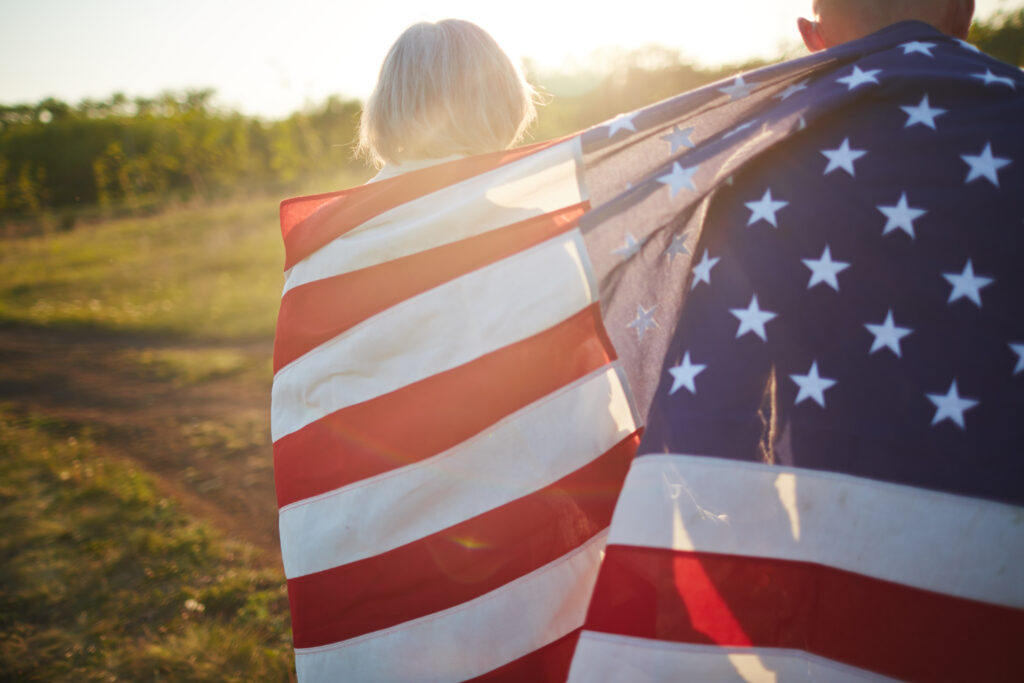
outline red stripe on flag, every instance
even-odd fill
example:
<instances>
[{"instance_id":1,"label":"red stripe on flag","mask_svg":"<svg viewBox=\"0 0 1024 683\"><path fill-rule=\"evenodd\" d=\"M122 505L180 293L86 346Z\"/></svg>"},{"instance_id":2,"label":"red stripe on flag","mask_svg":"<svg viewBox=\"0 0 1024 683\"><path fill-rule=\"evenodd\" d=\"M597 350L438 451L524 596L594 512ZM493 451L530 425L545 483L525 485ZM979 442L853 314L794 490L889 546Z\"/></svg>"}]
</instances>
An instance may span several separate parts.
<instances>
[{"instance_id":1,"label":"red stripe on flag","mask_svg":"<svg viewBox=\"0 0 1024 683\"><path fill-rule=\"evenodd\" d=\"M285 270L345 232L392 208L515 161L562 142L564 138L503 151L470 157L406 173L396 177L341 191L284 200L280 205L280 220L286 255Z\"/></svg>"},{"instance_id":2,"label":"red stripe on flag","mask_svg":"<svg viewBox=\"0 0 1024 683\"><path fill-rule=\"evenodd\" d=\"M581 203L480 235L386 262L379 265L312 282L289 290L283 297L278 319L274 353L274 371L356 324L410 297L530 247L575 227L577 219L588 209L588 203Z\"/></svg>"},{"instance_id":3,"label":"red stripe on flag","mask_svg":"<svg viewBox=\"0 0 1024 683\"><path fill-rule=\"evenodd\" d=\"M609 525L615 501L640 438L636 432L593 461L547 487L434 534L379 555L288 581L295 647L305 648L338 642L444 610L490 592L567 554Z\"/></svg>"},{"instance_id":4,"label":"red stripe on flag","mask_svg":"<svg viewBox=\"0 0 1024 683\"><path fill-rule=\"evenodd\" d=\"M533 683L561 683L567 680L572 659L581 630L576 629L565 636L501 667L480 676L468 679L467 683L521 683L525 681Z\"/></svg>"},{"instance_id":5,"label":"red stripe on flag","mask_svg":"<svg viewBox=\"0 0 1024 683\"><path fill-rule=\"evenodd\" d=\"M585 628L624 635L689 643L797 649L899 679L945 681L984 680L989 681L1018 680L1021 673L1015 652L1024 639L1024 611L926 591L812 563L611 545L603 562ZM692 598L686 594L711 588L715 596Z\"/></svg>"},{"instance_id":6,"label":"red stripe on flag","mask_svg":"<svg viewBox=\"0 0 1024 683\"><path fill-rule=\"evenodd\" d=\"M279 439L274 445L275 480L279 507L433 456L461 442L490 425L616 359L602 322L597 302L550 329L455 368L362 403L346 407Z\"/></svg>"}]
</instances>

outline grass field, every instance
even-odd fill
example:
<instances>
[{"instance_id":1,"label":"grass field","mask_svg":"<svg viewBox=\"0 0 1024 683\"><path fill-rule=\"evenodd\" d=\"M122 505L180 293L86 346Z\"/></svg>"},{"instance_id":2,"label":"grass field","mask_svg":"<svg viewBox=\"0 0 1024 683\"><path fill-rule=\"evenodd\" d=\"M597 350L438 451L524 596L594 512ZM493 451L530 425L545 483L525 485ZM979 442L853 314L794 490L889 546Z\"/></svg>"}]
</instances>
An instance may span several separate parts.
<instances>
[{"instance_id":1,"label":"grass field","mask_svg":"<svg viewBox=\"0 0 1024 683\"><path fill-rule=\"evenodd\" d=\"M0 539L0 671L8 680L71 681L144 680L237 681L290 680L292 667L285 587L279 570L262 567L252 545L230 541L210 525L185 514L175 500L161 493L153 478L105 454L92 439L89 428L34 415L20 416L8 407L0 410Z\"/></svg>"},{"instance_id":2,"label":"grass field","mask_svg":"<svg viewBox=\"0 0 1024 683\"><path fill-rule=\"evenodd\" d=\"M277 225L277 198L259 197L183 208L144 218L123 218L81 225L72 231L0 240L0 525L0 680L79 681L286 681L294 678L287 601L278 547L269 429L272 336L282 281L283 252Z\"/></svg>"},{"instance_id":3,"label":"grass field","mask_svg":"<svg viewBox=\"0 0 1024 683\"><path fill-rule=\"evenodd\" d=\"M147 218L130 218L83 226L71 232L7 241L0 259L4 287L0 299L0 320L48 326L90 326L209 339L251 338L271 335L282 278L283 252L276 223L276 202L268 198L208 207L182 209Z\"/></svg>"},{"instance_id":4,"label":"grass field","mask_svg":"<svg viewBox=\"0 0 1024 683\"><path fill-rule=\"evenodd\" d=\"M95 327L208 340L268 339L272 334L282 284L283 249L278 226L277 209L281 197L253 196L209 205L186 206L144 218L123 218L84 224L72 231L0 240L0 321L67 327ZM306 187L303 193L321 192L362 183L371 173L349 170Z\"/></svg>"}]
</instances>

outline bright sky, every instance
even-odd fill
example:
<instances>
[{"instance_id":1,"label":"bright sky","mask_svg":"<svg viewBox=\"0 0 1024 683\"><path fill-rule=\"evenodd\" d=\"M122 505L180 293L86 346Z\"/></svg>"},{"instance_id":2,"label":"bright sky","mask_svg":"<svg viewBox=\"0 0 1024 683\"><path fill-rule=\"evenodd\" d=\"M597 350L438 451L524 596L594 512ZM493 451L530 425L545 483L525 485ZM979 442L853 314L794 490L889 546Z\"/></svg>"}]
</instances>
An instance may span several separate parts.
<instances>
[{"instance_id":1,"label":"bright sky","mask_svg":"<svg viewBox=\"0 0 1024 683\"><path fill-rule=\"evenodd\" d=\"M527 0L506 3L475 0L369 0L365 2L330 0L65 0L0 0L0 104L36 102L50 95L74 103L86 97L103 98L119 90L129 96L151 96L165 89L215 87L219 102L249 114L277 117L332 94L363 98L369 93L386 50L406 26L417 21L454 17L472 20L487 30L514 56L530 58L543 68L554 69L573 62L585 66L589 55L603 47L633 48L653 43L680 50L685 57L705 64L734 63L753 57L774 57L797 42L795 17L809 14L812 0L610 0L606 3ZM1024 5L1024 0L976 0L979 17Z\"/></svg>"}]
</instances>

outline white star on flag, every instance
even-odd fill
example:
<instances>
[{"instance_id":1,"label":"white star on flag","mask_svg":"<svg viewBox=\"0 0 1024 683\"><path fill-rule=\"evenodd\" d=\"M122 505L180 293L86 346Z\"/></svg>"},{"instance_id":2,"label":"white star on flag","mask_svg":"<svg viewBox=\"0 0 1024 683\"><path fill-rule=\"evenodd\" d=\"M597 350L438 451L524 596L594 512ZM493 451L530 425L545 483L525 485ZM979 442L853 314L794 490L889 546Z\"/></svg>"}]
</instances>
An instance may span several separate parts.
<instances>
[{"instance_id":1,"label":"white star on flag","mask_svg":"<svg viewBox=\"0 0 1024 683\"><path fill-rule=\"evenodd\" d=\"M710 285L710 271L719 261L720 257L709 258L709 253L706 248L700 262L692 268L693 278L691 290L695 288L702 281Z\"/></svg>"},{"instance_id":2,"label":"white star on flag","mask_svg":"<svg viewBox=\"0 0 1024 683\"><path fill-rule=\"evenodd\" d=\"M673 237L672 241L666 251L670 263L674 261L674 257L678 255L689 255L690 252L685 243L687 236L685 233Z\"/></svg>"},{"instance_id":3,"label":"white star on flag","mask_svg":"<svg viewBox=\"0 0 1024 683\"><path fill-rule=\"evenodd\" d=\"M751 202L746 202L745 205L752 213L747 224L749 226L760 220L764 220L774 227L778 228L775 213L788 204L788 201L778 200L772 200L770 187L759 201Z\"/></svg>"},{"instance_id":4,"label":"white star on flag","mask_svg":"<svg viewBox=\"0 0 1024 683\"><path fill-rule=\"evenodd\" d=\"M653 312L657 309L657 305L653 306L649 309L645 309L642 305L637 305L637 317L631 322L627 324L627 327L636 329L638 336L638 340L641 340L648 329L651 329L659 326L653 316Z\"/></svg>"},{"instance_id":5,"label":"white star on flag","mask_svg":"<svg viewBox=\"0 0 1024 683\"><path fill-rule=\"evenodd\" d=\"M813 361L809 371L806 375L791 374L790 378L798 385L799 389L794 405L796 405L807 399L812 399L823 408L825 407L825 401L824 392L836 384L836 380L820 377L817 362Z\"/></svg>"},{"instance_id":6,"label":"white star on flag","mask_svg":"<svg viewBox=\"0 0 1024 683\"><path fill-rule=\"evenodd\" d=\"M689 167L682 167L678 162L674 162L671 172L657 178L658 182L665 184L670 186L671 192L670 196L674 198L681 189L697 190L692 179L698 168L697 166Z\"/></svg>"},{"instance_id":7,"label":"white star on flag","mask_svg":"<svg viewBox=\"0 0 1024 683\"><path fill-rule=\"evenodd\" d=\"M960 39L953 39L958 43L964 48L974 52L980 54L980 49L974 45L964 40Z\"/></svg>"},{"instance_id":8,"label":"white star on flag","mask_svg":"<svg viewBox=\"0 0 1024 683\"><path fill-rule=\"evenodd\" d=\"M894 230L899 229L907 233L911 238L915 237L913 226L913 221L925 214L927 210L909 207L907 201L906 192L903 192L896 206L877 206L876 208L887 217L887 221L883 231L883 235L888 234Z\"/></svg>"},{"instance_id":9,"label":"white star on flag","mask_svg":"<svg viewBox=\"0 0 1024 683\"><path fill-rule=\"evenodd\" d=\"M980 308L982 304L980 296L980 289L994 282L993 278L975 275L971 259L968 259L965 267L961 274L951 273L944 273L943 277L953 286L947 303L951 303L961 298L967 297Z\"/></svg>"},{"instance_id":10,"label":"white star on flag","mask_svg":"<svg viewBox=\"0 0 1024 683\"><path fill-rule=\"evenodd\" d=\"M949 419L964 430L965 426L963 412L978 405L979 401L974 399L960 397L955 378L948 391L945 395L939 394L926 394L927 398L936 406L936 411L931 424L933 426L945 419Z\"/></svg>"},{"instance_id":11,"label":"white star on flag","mask_svg":"<svg viewBox=\"0 0 1024 683\"><path fill-rule=\"evenodd\" d=\"M1018 357L1016 366L1013 372L1014 376L1024 370L1024 343L1011 343L1009 345L1012 351L1017 354Z\"/></svg>"},{"instance_id":12,"label":"white star on flag","mask_svg":"<svg viewBox=\"0 0 1024 683\"><path fill-rule=\"evenodd\" d=\"M755 83L747 84L744 80L742 75L738 75L730 86L718 88L719 91L729 95L731 100L735 100L740 99L748 95L756 87Z\"/></svg>"},{"instance_id":13,"label":"white star on flag","mask_svg":"<svg viewBox=\"0 0 1024 683\"><path fill-rule=\"evenodd\" d=\"M766 335L765 324L777 316L776 312L762 311L759 306L756 294L754 294L749 305L746 309L730 309L730 313L740 320L736 336L737 339L750 331L762 339L762 341L766 341Z\"/></svg>"},{"instance_id":14,"label":"white star on flag","mask_svg":"<svg viewBox=\"0 0 1024 683\"><path fill-rule=\"evenodd\" d=\"M874 337L873 343L870 350L869 355L883 348L889 348L897 357L901 357L900 340L914 331L910 328L895 326L891 308L883 324L865 324L865 326Z\"/></svg>"},{"instance_id":15,"label":"white star on flag","mask_svg":"<svg viewBox=\"0 0 1024 683\"><path fill-rule=\"evenodd\" d=\"M1015 83L1011 78L1007 77L998 76L994 74L987 68L985 74L971 74L972 77L983 81L986 86L993 84L997 84L1006 85L1015 91Z\"/></svg>"},{"instance_id":16,"label":"white star on flag","mask_svg":"<svg viewBox=\"0 0 1024 683\"><path fill-rule=\"evenodd\" d=\"M686 387L692 394L696 394L694 379L699 374L708 366L701 364L692 364L688 350L684 356L682 364L669 368L669 372L673 377L673 384L669 391L670 395L674 394L680 387Z\"/></svg>"},{"instance_id":17,"label":"white star on flag","mask_svg":"<svg viewBox=\"0 0 1024 683\"><path fill-rule=\"evenodd\" d=\"M636 132L636 129L633 123L634 114L621 114L608 122L608 137L611 138L620 130L626 130Z\"/></svg>"},{"instance_id":18,"label":"white star on flag","mask_svg":"<svg viewBox=\"0 0 1024 683\"><path fill-rule=\"evenodd\" d=\"M935 43L922 42L918 41L913 41L901 44L900 46L903 50L903 54L906 55L916 52L931 57L935 56L929 51L937 46Z\"/></svg>"},{"instance_id":19,"label":"white star on flag","mask_svg":"<svg viewBox=\"0 0 1024 683\"><path fill-rule=\"evenodd\" d=\"M978 178L983 177L999 188L998 171L1011 163L1010 159L993 156L990 142L986 142L986 146L979 155L960 155L962 160L969 165L970 169L964 183L969 183Z\"/></svg>"},{"instance_id":20,"label":"white star on flag","mask_svg":"<svg viewBox=\"0 0 1024 683\"><path fill-rule=\"evenodd\" d=\"M852 75L837 79L837 82L848 85L848 90L852 90L861 85L868 83L872 83L879 84L876 75L881 73L881 69L876 69L867 71L863 71L854 65Z\"/></svg>"},{"instance_id":21,"label":"white star on flag","mask_svg":"<svg viewBox=\"0 0 1024 683\"><path fill-rule=\"evenodd\" d=\"M774 97L784 101L790 96L802 90L806 89L809 79L806 79L798 83L790 85L780 93L775 95Z\"/></svg>"},{"instance_id":22,"label":"white star on flag","mask_svg":"<svg viewBox=\"0 0 1024 683\"><path fill-rule=\"evenodd\" d=\"M681 147L691 148L695 147L690 138L695 129L692 127L681 129L677 124L670 133L659 137L660 139L669 142L671 147L670 154L675 154Z\"/></svg>"},{"instance_id":23,"label":"white star on flag","mask_svg":"<svg viewBox=\"0 0 1024 683\"><path fill-rule=\"evenodd\" d=\"M808 285L808 289L820 283L824 283L832 287L835 291L839 291L839 287L837 278L837 274L849 267L849 263L836 261L833 261L830 253L830 249L827 244L820 259L816 260L810 259L802 259L802 261L812 272Z\"/></svg>"},{"instance_id":24,"label":"white star on flag","mask_svg":"<svg viewBox=\"0 0 1024 683\"><path fill-rule=\"evenodd\" d=\"M852 176L855 176L854 165L855 161L868 153L864 150L854 150L850 148L849 142L849 138L845 138L838 148L830 150L821 150L821 152L829 161L829 162L823 174L828 174L835 170L840 168L844 170Z\"/></svg>"},{"instance_id":25,"label":"white star on flag","mask_svg":"<svg viewBox=\"0 0 1024 683\"><path fill-rule=\"evenodd\" d=\"M625 259L635 255L639 250L641 245L631 234L627 232L625 238L625 242L623 246L613 251L612 254L621 256Z\"/></svg>"},{"instance_id":26,"label":"white star on flag","mask_svg":"<svg viewBox=\"0 0 1024 683\"><path fill-rule=\"evenodd\" d=\"M938 116L947 112L947 109L935 108L930 107L928 96L926 93L920 102L916 107L906 106L899 107L909 116L907 121L903 127L907 128L916 124L921 124L935 130L936 128L934 119Z\"/></svg>"}]
</instances>

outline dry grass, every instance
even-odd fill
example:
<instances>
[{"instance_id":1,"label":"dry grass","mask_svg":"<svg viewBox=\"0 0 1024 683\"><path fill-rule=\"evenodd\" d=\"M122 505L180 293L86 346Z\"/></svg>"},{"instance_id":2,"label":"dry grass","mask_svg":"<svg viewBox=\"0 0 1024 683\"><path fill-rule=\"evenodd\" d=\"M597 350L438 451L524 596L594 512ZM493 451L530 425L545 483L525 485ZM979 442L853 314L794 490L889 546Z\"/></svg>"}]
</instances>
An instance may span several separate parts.
<instances>
[{"instance_id":1,"label":"dry grass","mask_svg":"<svg viewBox=\"0 0 1024 683\"><path fill-rule=\"evenodd\" d=\"M261 568L250 546L225 539L208 525L185 514L172 499L162 496L151 478L104 453L91 439L88 428L32 416L20 416L8 407L0 410L0 542L0 678L12 680L72 681L155 680L223 681L279 681L292 679L292 657L285 585L280 571Z\"/></svg>"}]
</instances>

